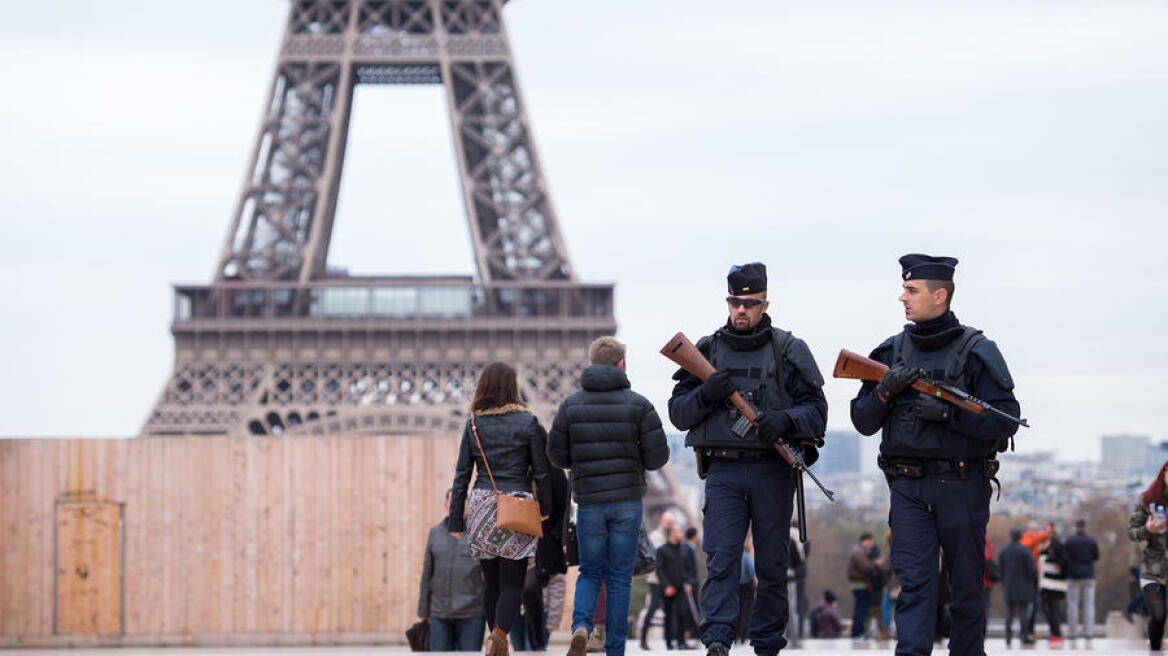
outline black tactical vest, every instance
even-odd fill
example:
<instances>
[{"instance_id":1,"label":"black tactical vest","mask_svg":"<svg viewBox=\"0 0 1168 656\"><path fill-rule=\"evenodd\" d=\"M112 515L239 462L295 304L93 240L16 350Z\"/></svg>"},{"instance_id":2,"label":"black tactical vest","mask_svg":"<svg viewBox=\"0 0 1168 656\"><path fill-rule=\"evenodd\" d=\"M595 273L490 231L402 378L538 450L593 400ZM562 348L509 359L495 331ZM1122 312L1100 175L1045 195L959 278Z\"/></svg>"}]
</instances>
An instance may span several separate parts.
<instances>
[{"instance_id":1,"label":"black tactical vest","mask_svg":"<svg viewBox=\"0 0 1168 656\"><path fill-rule=\"evenodd\" d=\"M716 369L728 369L735 388L760 411L786 409L792 407L789 394L782 384L782 354L790 337L790 333L772 328L772 338L753 350L738 351L719 341L716 334L700 341L698 345ZM769 445L758 440L757 430L753 426L742 439L732 432L731 428L741 415L737 409L727 400L687 433L686 446L702 448L769 449Z\"/></svg>"},{"instance_id":2,"label":"black tactical vest","mask_svg":"<svg viewBox=\"0 0 1168 656\"><path fill-rule=\"evenodd\" d=\"M944 423L921 420L916 417L914 407L918 392L910 391L897 396L892 400L881 449L885 454L908 457L948 459L984 456L995 451L993 445L988 446L949 430ZM947 345L932 351L921 350L915 346L907 333L903 331L893 339L891 365L903 364L915 369L922 369L929 378L967 391L965 380L965 365L971 349L984 338L980 330L963 325L964 332Z\"/></svg>"}]
</instances>

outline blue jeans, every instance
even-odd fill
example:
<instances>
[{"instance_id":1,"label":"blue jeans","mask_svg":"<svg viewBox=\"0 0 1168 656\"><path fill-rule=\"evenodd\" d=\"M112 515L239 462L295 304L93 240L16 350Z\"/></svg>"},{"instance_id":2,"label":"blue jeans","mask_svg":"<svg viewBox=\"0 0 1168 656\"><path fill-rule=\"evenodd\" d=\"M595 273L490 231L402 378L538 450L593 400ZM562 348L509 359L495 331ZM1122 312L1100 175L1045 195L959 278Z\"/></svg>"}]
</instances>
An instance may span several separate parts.
<instances>
[{"instance_id":1,"label":"blue jeans","mask_svg":"<svg viewBox=\"0 0 1168 656\"><path fill-rule=\"evenodd\" d=\"M854 605L853 619L850 636L854 638L861 637L865 634L869 607L871 603L871 591L866 589L853 589Z\"/></svg>"},{"instance_id":2,"label":"blue jeans","mask_svg":"<svg viewBox=\"0 0 1168 656\"><path fill-rule=\"evenodd\" d=\"M481 617L458 619L444 619L431 617L429 621L430 631L430 651L437 652L464 651L479 651L482 647L485 625L485 618Z\"/></svg>"},{"instance_id":3,"label":"blue jeans","mask_svg":"<svg viewBox=\"0 0 1168 656\"><path fill-rule=\"evenodd\" d=\"M635 565L642 514L642 504L640 500L600 504L580 504L577 510L577 537L580 561L575 593L572 626L573 631L583 625L590 633L602 580L607 583L607 596L605 612L605 651L608 656L623 656L628 633L628 617L632 573Z\"/></svg>"}]
</instances>

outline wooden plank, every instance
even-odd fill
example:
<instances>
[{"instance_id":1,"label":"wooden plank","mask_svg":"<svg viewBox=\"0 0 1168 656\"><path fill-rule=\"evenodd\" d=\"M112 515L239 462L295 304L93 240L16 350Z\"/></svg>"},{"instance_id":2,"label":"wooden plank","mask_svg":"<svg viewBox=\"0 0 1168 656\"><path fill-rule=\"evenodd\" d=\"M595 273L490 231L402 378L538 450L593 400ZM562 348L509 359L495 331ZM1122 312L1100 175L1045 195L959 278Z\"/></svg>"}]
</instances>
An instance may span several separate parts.
<instances>
[{"instance_id":1,"label":"wooden plank","mask_svg":"<svg viewBox=\"0 0 1168 656\"><path fill-rule=\"evenodd\" d=\"M123 576L124 604L124 631L129 635L142 632L143 565L144 561L143 552L145 545L144 507L149 496L145 494L144 477L146 473L146 450L147 444L144 440L124 439L120 460L122 464L120 500L124 502L124 565Z\"/></svg>"},{"instance_id":2,"label":"wooden plank","mask_svg":"<svg viewBox=\"0 0 1168 656\"><path fill-rule=\"evenodd\" d=\"M5 518L0 528L3 533L5 573L0 590L0 629L5 634L16 634L25 630L24 621L27 605L20 603L20 592L28 589L27 572L28 555L26 545L28 535L26 509L28 505L25 495L29 493L23 478L26 474L27 448L24 441L12 440L0 447L0 464L4 477L6 503Z\"/></svg>"},{"instance_id":3,"label":"wooden plank","mask_svg":"<svg viewBox=\"0 0 1168 656\"><path fill-rule=\"evenodd\" d=\"M120 559L121 507L118 503L89 501L77 502L66 501L57 505L58 546L57 551L57 632L61 634L117 634L121 632Z\"/></svg>"},{"instance_id":4,"label":"wooden plank","mask_svg":"<svg viewBox=\"0 0 1168 656\"><path fill-rule=\"evenodd\" d=\"M27 631L34 634L51 632L53 627L54 584L53 556L55 528L53 507L55 494L51 465L53 455L51 445L28 441L26 445L30 472L29 489L31 506L28 510L29 526L29 540L27 544L29 559L25 565L27 580L25 602L28 606L26 621Z\"/></svg>"}]
</instances>

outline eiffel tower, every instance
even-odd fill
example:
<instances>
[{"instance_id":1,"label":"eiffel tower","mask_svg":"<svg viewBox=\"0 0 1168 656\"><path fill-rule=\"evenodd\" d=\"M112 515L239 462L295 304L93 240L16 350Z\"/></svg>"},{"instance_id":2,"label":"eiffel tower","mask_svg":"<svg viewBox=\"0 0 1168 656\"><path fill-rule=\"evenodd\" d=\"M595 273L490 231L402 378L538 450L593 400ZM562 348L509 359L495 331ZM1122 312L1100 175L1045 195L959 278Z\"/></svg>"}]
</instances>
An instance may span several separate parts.
<instances>
[{"instance_id":1,"label":"eiffel tower","mask_svg":"<svg viewBox=\"0 0 1168 656\"><path fill-rule=\"evenodd\" d=\"M481 368L495 359L515 364L524 396L540 417L549 418L561 399L574 388L591 339L615 332L612 284L580 284L570 264L531 136L501 12L505 0L293 0L265 112L212 283L202 286L176 286L172 330L175 341L175 366L141 434L280 434L381 433L459 430ZM353 277L332 275L325 266L334 219L356 84L440 84L445 87L464 202L473 244L478 276L430 277Z\"/></svg>"}]
</instances>

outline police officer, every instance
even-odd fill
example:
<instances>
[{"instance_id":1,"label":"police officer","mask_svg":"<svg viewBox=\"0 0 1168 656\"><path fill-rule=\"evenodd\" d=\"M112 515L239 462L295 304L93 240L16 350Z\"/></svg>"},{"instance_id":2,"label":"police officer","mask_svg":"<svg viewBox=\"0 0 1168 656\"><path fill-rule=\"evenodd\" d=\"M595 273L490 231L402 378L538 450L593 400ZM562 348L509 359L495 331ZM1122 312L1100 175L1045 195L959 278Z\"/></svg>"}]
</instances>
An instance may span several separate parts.
<instances>
[{"instance_id":1,"label":"police officer","mask_svg":"<svg viewBox=\"0 0 1168 656\"><path fill-rule=\"evenodd\" d=\"M827 409L822 377L805 342L774 326L768 314L766 267L756 262L732 267L728 275L728 319L725 325L696 344L717 370L704 382L680 369L673 378L678 381L669 400L670 421L680 430L688 431L686 445L695 448L700 473L705 480L706 504L703 515L703 548L707 556L707 578L700 593L703 620L700 635L709 656L726 656L735 636L741 556L748 527L752 527L758 588L749 634L756 654L772 656L788 643L784 636L788 618L786 579L789 526L793 510L794 472L778 455L773 444L780 439L801 447L809 464L817 458L816 444L822 444ZM740 415L727 398L737 389L761 411L756 427L739 436L733 429Z\"/></svg>"},{"instance_id":2,"label":"police officer","mask_svg":"<svg viewBox=\"0 0 1168 656\"><path fill-rule=\"evenodd\" d=\"M983 655L985 610L982 600L985 537L992 480L997 469L996 453L1011 439L1018 425L990 413L972 414L909 387L920 375L953 385L1016 417L1020 408L1012 392L1014 385L998 347L978 330L961 324L949 308L954 292L953 276L957 258L910 254L900 258L903 293L898 297L910 322L900 333L886 340L872 352L871 357L891 367L879 383L866 382L850 406L853 424L860 433L870 435L882 429L879 463L888 480L890 491L891 562L902 587L897 601L898 655L931 654L938 597L938 552L941 548L952 591L950 654Z\"/></svg>"}]
</instances>

